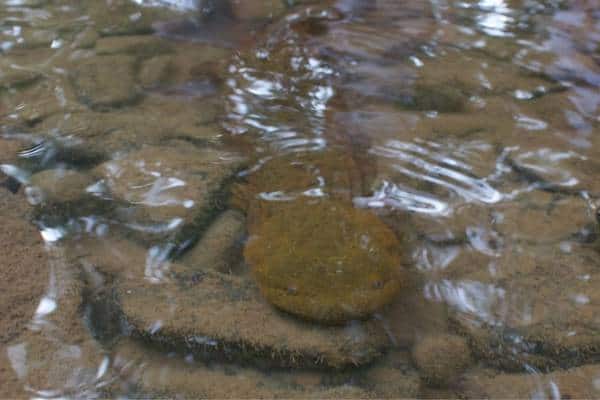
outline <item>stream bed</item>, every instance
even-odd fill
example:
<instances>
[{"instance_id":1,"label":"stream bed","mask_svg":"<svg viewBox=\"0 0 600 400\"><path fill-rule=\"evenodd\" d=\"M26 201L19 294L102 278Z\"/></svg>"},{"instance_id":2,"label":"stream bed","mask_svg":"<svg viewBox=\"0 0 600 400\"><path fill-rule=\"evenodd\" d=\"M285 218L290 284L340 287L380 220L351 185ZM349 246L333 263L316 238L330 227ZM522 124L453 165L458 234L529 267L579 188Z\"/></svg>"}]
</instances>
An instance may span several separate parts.
<instances>
[{"instance_id":1,"label":"stream bed","mask_svg":"<svg viewBox=\"0 0 600 400\"><path fill-rule=\"evenodd\" d=\"M415 0L0 0L0 296L0 398L63 398L600 398L600 1L519 0Z\"/></svg>"}]
</instances>

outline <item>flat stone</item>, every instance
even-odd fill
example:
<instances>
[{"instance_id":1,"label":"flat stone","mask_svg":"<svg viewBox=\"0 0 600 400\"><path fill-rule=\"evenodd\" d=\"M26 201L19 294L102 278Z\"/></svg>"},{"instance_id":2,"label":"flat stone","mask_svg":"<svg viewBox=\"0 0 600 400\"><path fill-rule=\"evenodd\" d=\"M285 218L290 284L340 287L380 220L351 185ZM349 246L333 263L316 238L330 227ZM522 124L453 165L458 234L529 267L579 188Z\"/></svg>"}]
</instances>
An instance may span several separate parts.
<instances>
[{"instance_id":1,"label":"flat stone","mask_svg":"<svg viewBox=\"0 0 600 400\"><path fill-rule=\"evenodd\" d=\"M377 397L373 393L353 384L342 384L325 386L319 383L318 375L316 384L307 384L293 378L302 374L297 371L291 372L282 372L272 371L268 373L257 370L229 365L212 363L209 367L200 362L188 362L176 357L170 357L152 350L132 340L121 340L113 350L115 362L114 366L121 378L137 388L136 395L144 397L177 397L182 396L188 398L282 398L321 399L330 398L361 399ZM121 388L115 387L110 391L110 397L118 397L123 394Z\"/></svg>"},{"instance_id":2,"label":"flat stone","mask_svg":"<svg viewBox=\"0 0 600 400\"><path fill-rule=\"evenodd\" d=\"M89 49L94 47L99 37L99 35L95 29L91 27L87 27L81 31L75 38L73 45L74 46L80 49Z\"/></svg>"},{"instance_id":3,"label":"flat stone","mask_svg":"<svg viewBox=\"0 0 600 400\"><path fill-rule=\"evenodd\" d=\"M151 58L144 62L139 73L139 82L144 87L149 87L156 86L162 83L167 79L172 66L171 56L166 55L164 56L159 56Z\"/></svg>"},{"instance_id":4,"label":"flat stone","mask_svg":"<svg viewBox=\"0 0 600 400\"><path fill-rule=\"evenodd\" d=\"M173 83L178 84L189 82L197 81L204 78L208 75L211 76L220 73L225 70L226 65L232 54L233 50L201 43L191 43L181 42L177 47L171 59L174 73L172 77Z\"/></svg>"},{"instance_id":5,"label":"flat stone","mask_svg":"<svg viewBox=\"0 0 600 400\"><path fill-rule=\"evenodd\" d=\"M542 189L551 193L566 194L577 194L585 191L592 197L600 197L600 183L597 178L600 173L600 163L594 156L594 152L587 156L572 152L557 159L557 155L562 154L562 150L553 146L556 150L549 148L539 149L531 145L532 148L521 148L519 153L512 155L507 161L519 176L531 184L536 184Z\"/></svg>"},{"instance_id":6,"label":"flat stone","mask_svg":"<svg viewBox=\"0 0 600 400\"><path fill-rule=\"evenodd\" d=\"M31 321L48 284L48 259L41 236L38 230L21 215L6 215L10 209L3 207L1 211L2 227L0 231L0 241L3 255L1 266L2 280L0 294L0 344L5 344L19 335L24 331L27 324ZM0 196L10 195L4 188L0 188ZM22 197L14 197L12 201L23 201Z\"/></svg>"},{"instance_id":7,"label":"flat stone","mask_svg":"<svg viewBox=\"0 0 600 400\"><path fill-rule=\"evenodd\" d=\"M139 97L139 93L136 87L134 68L135 58L131 56L121 55L97 57L80 60L73 70L73 80L76 93L80 101L93 109L104 109L132 104Z\"/></svg>"},{"instance_id":8,"label":"flat stone","mask_svg":"<svg viewBox=\"0 0 600 400\"><path fill-rule=\"evenodd\" d=\"M155 139L161 127L157 124L151 125L156 120L151 116L145 117L125 112L116 112L108 113L89 111L81 111L69 113L51 115L33 128L33 132L46 136L70 138L80 142L84 142L87 147L92 148L97 152L104 153L108 156L118 151L126 151L137 141L142 143L148 143ZM143 129L153 127L156 129L148 131Z\"/></svg>"},{"instance_id":9,"label":"flat stone","mask_svg":"<svg viewBox=\"0 0 600 400\"><path fill-rule=\"evenodd\" d=\"M31 193L35 192L35 198L42 203L57 203L74 202L79 201L91 195L87 189L96 181L93 176L80 171L61 169L43 170L31 176L29 185L25 192Z\"/></svg>"},{"instance_id":10,"label":"flat stone","mask_svg":"<svg viewBox=\"0 0 600 400\"><path fill-rule=\"evenodd\" d=\"M276 0L234 0L230 2L232 13L236 19L241 20L276 18L282 14L286 9L284 1Z\"/></svg>"},{"instance_id":11,"label":"flat stone","mask_svg":"<svg viewBox=\"0 0 600 400\"><path fill-rule=\"evenodd\" d=\"M50 48L53 41L59 37L56 31L23 26L21 27L20 40L16 42L15 49L32 50L43 48Z\"/></svg>"},{"instance_id":12,"label":"flat stone","mask_svg":"<svg viewBox=\"0 0 600 400\"><path fill-rule=\"evenodd\" d=\"M187 88L183 87L182 97L178 97L176 88L173 97L159 95L149 95L136 111L146 115L156 115L156 123L163 128L162 138L168 138L189 140L193 142L206 144L219 142L224 130L218 124L219 115L222 111L222 105L212 91L206 96L193 97L193 89L190 97L185 96Z\"/></svg>"},{"instance_id":13,"label":"flat stone","mask_svg":"<svg viewBox=\"0 0 600 400\"><path fill-rule=\"evenodd\" d=\"M39 229L27 220L27 204L21 195L13 195L0 187L0 219L4 225L0 235L2 247L0 306L0 344L4 356L0 370L2 382L0 393L7 398L22 397L14 390L28 388L59 387L66 392L95 390L90 382L98 383L92 378L96 375L104 354L85 326L81 313L84 286L79 278L79 271L74 264L66 262L62 251L45 243Z\"/></svg>"},{"instance_id":14,"label":"flat stone","mask_svg":"<svg viewBox=\"0 0 600 400\"><path fill-rule=\"evenodd\" d=\"M450 278L444 279L437 278L428 283L425 290L430 299L444 302L452 308L451 321L454 329L467 337L475 356L494 366L508 370L520 370L524 364L544 370L577 366L596 359L600 353L600 339L598 335L600 320L596 311L600 304L600 275L598 271L599 259L597 250L590 247L573 244L564 245L554 244L530 246L519 245L505 248L500 256L488 255L472 252L456 259L440 273Z\"/></svg>"},{"instance_id":15,"label":"flat stone","mask_svg":"<svg viewBox=\"0 0 600 400\"><path fill-rule=\"evenodd\" d=\"M516 115L515 124L515 129L511 134L520 136L522 132L533 131L539 136L542 133L546 132L554 134L561 131L568 132L575 132L586 129L585 125L589 123L583 121L579 123L575 122L570 115L577 115L578 111L572 100L573 92L565 90L564 91L548 94L529 102L519 102L517 111L513 113ZM565 142L564 136L561 142L557 141L555 146L551 147L562 150ZM583 122L584 126L577 126ZM573 134L580 135L580 132ZM593 129L590 125L589 130Z\"/></svg>"},{"instance_id":16,"label":"flat stone","mask_svg":"<svg viewBox=\"0 0 600 400\"><path fill-rule=\"evenodd\" d=\"M88 2L87 12L91 19L95 24L97 30L103 36L147 35L154 32L153 24L160 19L172 17L175 14L163 7L143 7L136 3L124 0L116 0L109 3L99 2Z\"/></svg>"},{"instance_id":17,"label":"flat stone","mask_svg":"<svg viewBox=\"0 0 600 400\"><path fill-rule=\"evenodd\" d=\"M287 370L271 369L267 371L250 367L212 362L209 367L200 360L191 360L189 356L184 360L181 354L169 355L152 349L134 340L122 339L113 350L114 365L121 378L134 385L147 396L157 393L167 394L172 397L180 396L191 397L203 396L219 398L256 398L260 397L273 398L369 398L415 398L419 395L420 385L418 374L410 364L410 356L404 351L391 351L383 360L372 366L350 371L303 370L299 369ZM113 394L121 394L118 387Z\"/></svg>"},{"instance_id":18,"label":"flat stone","mask_svg":"<svg viewBox=\"0 0 600 400\"><path fill-rule=\"evenodd\" d=\"M61 250L54 248L47 252L47 265L38 260L19 269L20 274L39 265L43 271L31 276L28 283L23 283L20 287L28 289L29 295L33 295L32 286L40 284L46 289L51 288L35 299L36 310L32 318L28 319L30 329L25 330L20 336L12 341L6 349L13 366L24 365L28 368L21 368L19 377L24 387L29 388L56 387L65 393L84 393L93 394L97 392L98 370L105 357L105 352L91 335L82 317L84 285L80 278L80 272L75 264L67 263ZM14 281L10 290L14 290L16 285ZM28 246L27 253L32 250Z\"/></svg>"},{"instance_id":19,"label":"flat stone","mask_svg":"<svg viewBox=\"0 0 600 400\"><path fill-rule=\"evenodd\" d=\"M174 230L185 227L191 238L199 234L214 215L220 211L227 184L244 160L237 154L213 148L200 149L193 146L180 145L171 147L159 146L146 146L99 165L95 170L99 177L104 177L104 182L111 196L122 202L133 206L133 213L124 223L143 230L157 224L169 227Z\"/></svg>"},{"instance_id":20,"label":"flat stone","mask_svg":"<svg viewBox=\"0 0 600 400\"><path fill-rule=\"evenodd\" d=\"M175 139L188 140L196 144L218 144L222 135L222 129L210 121L215 121L218 108L212 101L195 101L185 102L158 98L154 100L145 101L139 106L109 113L89 111L81 111L63 114L55 114L45 119L33 128L33 132L46 136L57 136L78 141L84 141L86 148L90 151L110 157L117 152L122 152L137 148L145 144L156 145Z\"/></svg>"},{"instance_id":21,"label":"flat stone","mask_svg":"<svg viewBox=\"0 0 600 400\"><path fill-rule=\"evenodd\" d=\"M11 67L3 67L0 71L0 89L4 89L17 88L23 87L33 83L41 77L41 74L31 71L27 69L18 69Z\"/></svg>"},{"instance_id":22,"label":"flat stone","mask_svg":"<svg viewBox=\"0 0 600 400\"><path fill-rule=\"evenodd\" d=\"M124 54L147 58L158 55L173 52L172 45L165 40L155 36L147 35L133 35L131 36L118 36L101 38L96 41L95 50L97 55L107 55Z\"/></svg>"},{"instance_id":23,"label":"flat stone","mask_svg":"<svg viewBox=\"0 0 600 400\"><path fill-rule=\"evenodd\" d=\"M378 356L387 344L385 333L373 322L350 325L346 327L333 328L307 324L282 315L264 301L251 280L205 272L199 276L188 273L169 283L157 285L142 280L123 282L118 291L122 308L127 320L142 337L176 347L187 344L193 351L231 354L233 359L260 360L282 366L293 366L297 365L338 367L366 364ZM146 307L151 301L154 307Z\"/></svg>"},{"instance_id":24,"label":"flat stone","mask_svg":"<svg viewBox=\"0 0 600 400\"><path fill-rule=\"evenodd\" d=\"M243 214L234 210L228 210L218 216L212 224L203 235L199 242L186 252L181 261L192 268L197 271L202 271L209 270L227 273L233 270L240 264L242 244L245 234L245 218Z\"/></svg>"},{"instance_id":25,"label":"flat stone","mask_svg":"<svg viewBox=\"0 0 600 400\"><path fill-rule=\"evenodd\" d=\"M430 84L422 82L416 82L413 95L405 100L400 100L400 104L410 109L422 111L434 111L442 113L465 111L468 98L468 94L456 87L447 85L447 83L439 84Z\"/></svg>"},{"instance_id":26,"label":"flat stone","mask_svg":"<svg viewBox=\"0 0 600 400\"><path fill-rule=\"evenodd\" d=\"M497 221L494 226L495 231L505 238L515 240L521 240L539 243L557 243L574 239L578 234L583 235L595 222L589 212L588 203L583 198L576 196L560 196L555 194L536 191L519 196L515 201L500 203L494 210L494 214Z\"/></svg>"},{"instance_id":27,"label":"flat stone","mask_svg":"<svg viewBox=\"0 0 600 400\"><path fill-rule=\"evenodd\" d=\"M479 370L469 373L463 377L462 387L464 396L468 399L495 398L552 398L571 399L598 398L600 394L600 366L596 364L591 364L575 368L550 373L520 374L512 374L500 373L490 370Z\"/></svg>"},{"instance_id":28,"label":"flat stone","mask_svg":"<svg viewBox=\"0 0 600 400\"><path fill-rule=\"evenodd\" d=\"M182 264L165 261L159 248L144 249L124 240L99 240L92 243L76 243L71 251L82 264L95 266L100 272L119 278L114 280L120 309L136 336L168 348L190 351L199 356L271 366L341 367L366 364L377 358L390 343L383 327L376 321L354 322L344 326L323 326L307 323L281 313L264 301L252 279L248 276L224 274L208 270L200 271Z\"/></svg>"},{"instance_id":29,"label":"flat stone","mask_svg":"<svg viewBox=\"0 0 600 400\"><path fill-rule=\"evenodd\" d=\"M419 75L424 85L451 85L459 88L469 96L511 95L517 90L534 92L538 87L552 85L549 81L535 76L525 74L523 69L513 63L491 59L477 50L473 51L450 50L435 57L422 59L423 65L419 70Z\"/></svg>"},{"instance_id":30,"label":"flat stone","mask_svg":"<svg viewBox=\"0 0 600 400\"><path fill-rule=\"evenodd\" d=\"M38 80L33 84L20 87L16 90L12 90L4 97L0 99L0 107L5 106L10 112L2 118L5 126L11 126L20 128L33 126L40 123L46 118L59 113L72 112L79 109L83 109L86 107L80 104L70 82L63 77L58 76L51 80Z\"/></svg>"}]
</instances>

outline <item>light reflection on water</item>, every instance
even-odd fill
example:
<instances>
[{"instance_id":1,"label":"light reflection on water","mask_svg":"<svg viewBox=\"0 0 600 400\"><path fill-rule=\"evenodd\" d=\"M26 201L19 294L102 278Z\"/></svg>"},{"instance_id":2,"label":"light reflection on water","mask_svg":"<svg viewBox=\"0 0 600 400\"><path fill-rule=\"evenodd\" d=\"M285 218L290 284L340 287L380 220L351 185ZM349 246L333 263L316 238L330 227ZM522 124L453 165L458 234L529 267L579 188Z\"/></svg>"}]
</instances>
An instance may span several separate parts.
<instances>
[{"instance_id":1,"label":"light reflection on water","mask_svg":"<svg viewBox=\"0 0 600 400\"><path fill-rule=\"evenodd\" d=\"M201 1L197 0L133 0L134 2L143 6L150 6L157 7L162 6L171 7L183 11L193 11L197 10L200 6Z\"/></svg>"},{"instance_id":2,"label":"light reflection on water","mask_svg":"<svg viewBox=\"0 0 600 400\"><path fill-rule=\"evenodd\" d=\"M344 151L354 163L322 171L309 164L310 181L287 182L285 177L250 197L262 204L331 198L341 191L348 192L355 207L367 209L407 234L411 267L423 307L447 306L453 330L490 346L490 354L511 365L502 371L546 372L596 360L594 334L598 329L599 286L595 207L600 206L600 91L600 11L594 1L569 4L539 1L416 2L340 0L325 4L299 5L280 12L270 8L260 31L231 51L211 36L234 29L196 18L192 28L167 32L174 18L195 16L212 3L199 1L143 0L113 3L127 18L103 21L106 5L62 2L56 5L14 0L0 2L0 115L3 121L2 139L22 138L30 145L16 157L0 158L0 172L23 187L51 257L49 291L37 301L30 329L42 332L43 340L29 335L7 347L7 355L19 380L35 380L35 370L48 370L63 361L74 373L50 375L44 385L32 382L28 393L39 397L96 396L118 374L113 364L120 362L141 374L143 362L129 364L89 337L75 337L61 326L69 319L69 292L61 283L69 262L61 250L64 242L75 243L81 259L97 256L128 267L123 276L155 285L157 299L163 284L180 284L172 279L181 267L173 258L198 241L198 232L208 228L199 212L206 203L223 212L221 198L202 199L221 178L215 170L231 168L231 175L243 181L285 159L296 168L305 155ZM77 72L80 62L105 57L130 66L135 78L119 77L110 107L96 107L86 88L112 84ZM560 397L564 385L557 377L537 377L533 398ZM193 146L217 149L227 140L245 157L225 153L200 166ZM65 173L49 186L31 184L45 170L81 172L63 187ZM181 40L147 44L141 39L158 23L165 23L162 36ZM332 176L346 168L358 176L359 184L341 188ZM168 324L167 314L149 322L149 335L160 333ZM126 242L141 250L105 252L112 242ZM217 348L218 341L199 334L184 339ZM389 337L400 336L389 317L382 316ZM119 85L129 85L137 96L119 98ZM180 299L176 291L167 298L176 316ZM67 206L57 208L53 198L68 194ZM35 349L49 342L49 349L36 361ZM486 366L498 366L484 354L476 354ZM143 90L142 72L155 80ZM155 92L169 109L151 103ZM206 276L196 271L192 285L202 283ZM89 311L102 323L102 305L93 304L101 311ZM564 357L563 339L569 351L586 353ZM417 328L416 338L433 333L425 328ZM131 45L120 41L130 36L142 41ZM426 316L411 315L417 327ZM174 118L171 111L192 105ZM136 159L137 147L150 151ZM134 328L118 326L119 336ZM93 31L84 47L81 35ZM97 288L92 298L108 295ZM599 390L597 379L585 383ZM551 360L553 351L564 359ZM201 34L210 25L211 35Z\"/></svg>"},{"instance_id":3,"label":"light reflection on water","mask_svg":"<svg viewBox=\"0 0 600 400\"><path fill-rule=\"evenodd\" d=\"M476 5L481 10L481 14L477 16L477 25L483 32L490 36L509 37L514 35L509 30L512 23L514 23L514 19L510 16L513 12L508 6L506 2L502 0L482 0Z\"/></svg>"},{"instance_id":4,"label":"light reflection on water","mask_svg":"<svg viewBox=\"0 0 600 400\"><path fill-rule=\"evenodd\" d=\"M370 151L378 157L393 159L396 163L391 166L393 170L414 179L431 183L445 188L464 198L465 202L478 201L486 203L495 203L500 201L503 196L486 182L485 177L479 179L471 176L471 167L453 158L435 152L436 143L423 143L423 145L393 141L389 141L385 147L375 147ZM463 149L457 149L457 153L467 153L461 156L468 157L469 153L474 154L468 150L469 144ZM488 145L478 146L476 143L472 150L485 151Z\"/></svg>"}]
</instances>

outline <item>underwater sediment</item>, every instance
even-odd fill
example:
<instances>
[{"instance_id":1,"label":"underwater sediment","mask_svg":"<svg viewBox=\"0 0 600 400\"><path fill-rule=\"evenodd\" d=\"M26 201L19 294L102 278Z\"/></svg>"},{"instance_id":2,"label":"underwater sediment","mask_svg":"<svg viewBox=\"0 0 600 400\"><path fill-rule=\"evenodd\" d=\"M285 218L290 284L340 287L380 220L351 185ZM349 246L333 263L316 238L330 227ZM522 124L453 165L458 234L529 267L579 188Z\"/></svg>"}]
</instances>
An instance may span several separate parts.
<instances>
[{"instance_id":1,"label":"underwater sediment","mask_svg":"<svg viewBox=\"0 0 600 400\"><path fill-rule=\"evenodd\" d=\"M525 2L495 6L475 2L453 3L343 0L320 3L301 1L184 2L172 1L51 2L39 0L0 6L0 214L3 224L3 288L1 397L389 397L598 397L598 221L598 70L597 7L590 3Z\"/></svg>"}]
</instances>

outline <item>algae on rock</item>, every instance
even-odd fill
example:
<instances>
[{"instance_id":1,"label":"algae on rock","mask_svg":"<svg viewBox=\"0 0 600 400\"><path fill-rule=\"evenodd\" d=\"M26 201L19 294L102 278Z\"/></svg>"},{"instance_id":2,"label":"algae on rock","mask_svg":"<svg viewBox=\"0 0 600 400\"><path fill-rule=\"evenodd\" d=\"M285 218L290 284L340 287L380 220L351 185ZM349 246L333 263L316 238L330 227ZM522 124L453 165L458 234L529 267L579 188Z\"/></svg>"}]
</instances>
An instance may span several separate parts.
<instances>
[{"instance_id":1,"label":"algae on rock","mask_svg":"<svg viewBox=\"0 0 600 400\"><path fill-rule=\"evenodd\" d=\"M336 323L367 317L391 301L398 292L403 282L400 245L392 231L370 212L354 208L352 204L324 199L312 201L294 201L278 207L277 211L253 230L244 252L259 286L266 299L281 309L305 318L323 322Z\"/></svg>"},{"instance_id":2,"label":"algae on rock","mask_svg":"<svg viewBox=\"0 0 600 400\"><path fill-rule=\"evenodd\" d=\"M354 207L351 200L361 187L361 176L351 156L334 150L318 152L290 154L270 160L248 177L249 183L238 191L237 205L245 209L248 217L249 239L243 253L265 298L274 305L288 312L310 320L328 323L342 323L349 320L367 318L392 300L404 282L402 245L391 230L374 214Z\"/></svg>"}]
</instances>

